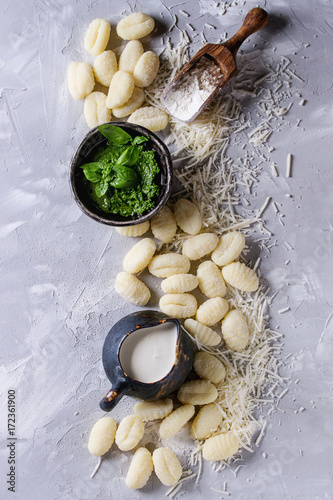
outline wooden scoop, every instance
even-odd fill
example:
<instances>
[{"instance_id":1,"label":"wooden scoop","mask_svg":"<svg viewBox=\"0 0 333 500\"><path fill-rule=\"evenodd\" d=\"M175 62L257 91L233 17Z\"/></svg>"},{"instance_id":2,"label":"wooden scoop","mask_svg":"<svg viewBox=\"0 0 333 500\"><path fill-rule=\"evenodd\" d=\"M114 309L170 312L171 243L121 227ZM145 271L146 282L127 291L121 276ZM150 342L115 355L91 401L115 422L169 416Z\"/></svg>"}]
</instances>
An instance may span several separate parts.
<instances>
[{"instance_id":1,"label":"wooden scoop","mask_svg":"<svg viewBox=\"0 0 333 500\"><path fill-rule=\"evenodd\" d=\"M184 120L176 116L180 121L189 122L193 121L208 104L213 100L216 95L229 81L235 74L237 70L236 61L236 55L240 46L244 42L247 37L264 27L268 21L268 15L266 11L259 6L250 10L246 16L242 26L233 37L221 44L213 44L209 43L203 46L197 53L181 70L166 87L161 97L162 102L170 115L175 114L170 109L170 103L168 103L168 94L176 88L180 88L185 81L191 77L190 72L193 68L203 56L209 58L218 65L222 73L222 75L217 84L208 97L192 115L191 117Z\"/></svg>"}]
</instances>

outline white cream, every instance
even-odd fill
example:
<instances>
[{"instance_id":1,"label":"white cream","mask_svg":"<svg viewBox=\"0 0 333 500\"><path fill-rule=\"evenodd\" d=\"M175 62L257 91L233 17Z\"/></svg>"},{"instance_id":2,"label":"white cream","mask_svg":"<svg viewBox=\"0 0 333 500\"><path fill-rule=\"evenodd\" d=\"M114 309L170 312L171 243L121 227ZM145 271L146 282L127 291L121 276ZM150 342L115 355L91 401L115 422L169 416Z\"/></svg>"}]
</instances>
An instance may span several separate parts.
<instances>
[{"instance_id":1,"label":"white cream","mask_svg":"<svg viewBox=\"0 0 333 500\"><path fill-rule=\"evenodd\" d=\"M165 377L171 370L175 362L177 335L177 326L172 322L167 322L160 325L140 329L128 335L122 344L120 350L119 357L121 365L125 373L133 379L146 383L153 383L158 381Z\"/></svg>"}]
</instances>

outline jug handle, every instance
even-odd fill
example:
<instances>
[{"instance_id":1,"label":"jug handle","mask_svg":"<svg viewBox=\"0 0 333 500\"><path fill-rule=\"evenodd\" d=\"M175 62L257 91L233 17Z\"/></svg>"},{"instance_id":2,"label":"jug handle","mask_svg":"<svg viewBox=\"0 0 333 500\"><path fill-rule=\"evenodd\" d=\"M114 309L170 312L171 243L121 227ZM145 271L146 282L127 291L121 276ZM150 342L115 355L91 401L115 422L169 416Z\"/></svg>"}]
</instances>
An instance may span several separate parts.
<instances>
[{"instance_id":1,"label":"jug handle","mask_svg":"<svg viewBox=\"0 0 333 500\"><path fill-rule=\"evenodd\" d=\"M102 410L109 413L120 400L123 397L126 384L120 384L118 385L117 385L109 391L108 392L100 402L99 405Z\"/></svg>"}]
</instances>

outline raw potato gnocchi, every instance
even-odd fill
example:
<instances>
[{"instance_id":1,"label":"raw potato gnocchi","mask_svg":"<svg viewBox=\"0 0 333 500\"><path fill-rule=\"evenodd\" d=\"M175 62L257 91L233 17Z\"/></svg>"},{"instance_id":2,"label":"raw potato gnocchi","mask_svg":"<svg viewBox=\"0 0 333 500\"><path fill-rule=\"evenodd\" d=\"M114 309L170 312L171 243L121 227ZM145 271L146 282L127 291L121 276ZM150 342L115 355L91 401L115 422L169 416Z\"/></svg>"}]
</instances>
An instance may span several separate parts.
<instances>
[{"instance_id":1,"label":"raw potato gnocchi","mask_svg":"<svg viewBox=\"0 0 333 500\"><path fill-rule=\"evenodd\" d=\"M110 109L116 108L124 105L131 97L133 93L134 89L134 81L133 76L126 72L122 70L118 70L114 75L111 81L106 102L107 107Z\"/></svg>"},{"instance_id":2,"label":"raw potato gnocchi","mask_svg":"<svg viewBox=\"0 0 333 500\"><path fill-rule=\"evenodd\" d=\"M136 12L131 14L120 20L117 25L116 29L118 36L126 40L137 40L146 36L154 29L155 25L154 19L147 15L140 12Z\"/></svg>"},{"instance_id":3,"label":"raw potato gnocchi","mask_svg":"<svg viewBox=\"0 0 333 500\"><path fill-rule=\"evenodd\" d=\"M138 109L131 114L128 119L128 122L142 126L153 132L160 131L164 129L167 125L169 120L168 114L161 109L153 106L146 106Z\"/></svg>"},{"instance_id":4,"label":"raw potato gnocchi","mask_svg":"<svg viewBox=\"0 0 333 500\"><path fill-rule=\"evenodd\" d=\"M162 209L150 220L151 224L151 229L154 237L158 239L164 243L170 243L173 239L176 233L177 229L177 225L173 214L170 208L166 205L162 207Z\"/></svg>"},{"instance_id":5,"label":"raw potato gnocchi","mask_svg":"<svg viewBox=\"0 0 333 500\"><path fill-rule=\"evenodd\" d=\"M133 72L134 82L137 87L148 87L152 83L156 76L158 72L159 66L159 57L152 51L147 51L142 54L137 63L135 67Z\"/></svg>"},{"instance_id":6,"label":"raw potato gnocchi","mask_svg":"<svg viewBox=\"0 0 333 500\"><path fill-rule=\"evenodd\" d=\"M150 262L148 266L149 272L155 276L161 278L166 278L173 275L178 274L183 274L188 272L190 268L190 263L189 259L185 256L175 253L168 253L164 254L161 254L153 257Z\"/></svg>"},{"instance_id":7,"label":"raw potato gnocchi","mask_svg":"<svg viewBox=\"0 0 333 500\"><path fill-rule=\"evenodd\" d=\"M202 304L200 306L197 311L196 318L197 321L207 326L211 326L216 324L218 322L224 317L228 310L229 306L228 302L223 298L219 297L215 297L207 300Z\"/></svg>"},{"instance_id":8,"label":"raw potato gnocchi","mask_svg":"<svg viewBox=\"0 0 333 500\"><path fill-rule=\"evenodd\" d=\"M116 432L115 441L119 449L123 451L128 451L134 448L139 442L142 438L144 434L144 426L143 422L139 416L135 415L128 415L121 421Z\"/></svg>"},{"instance_id":9,"label":"raw potato gnocchi","mask_svg":"<svg viewBox=\"0 0 333 500\"><path fill-rule=\"evenodd\" d=\"M221 341L221 337L213 330L207 326L202 324L197 321L193 319L186 319L184 323L185 328L191 336L198 340L199 343L208 346L217 346Z\"/></svg>"},{"instance_id":10,"label":"raw potato gnocchi","mask_svg":"<svg viewBox=\"0 0 333 500\"><path fill-rule=\"evenodd\" d=\"M207 380L192 380L184 383L180 388L177 393L177 397L180 402L184 404L199 405L203 405L211 403L217 399L218 395L217 389L212 383Z\"/></svg>"},{"instance_id":11,"label":"raw potato gnocchi","mask_svg":"<svg viewBox=\"0 0 333 500\"><path fill-rule=\"evenodd\" d=\"M193 421L191 428L191 433L194 438L200 440L208 438L210 436L217 430L223 419L221 412L218 407L216 403L211 403L202 407Z\"/></svg>"},{"instance_id":12,"label":"raw potato gnocchi","mask_svg":"<svg viewBox=\"0 0 333 500\"><path fill-rule=\"evenodd\" d=\"M143 46L141 42L137 40L130 40L126 45L123 51L120 56L119 61L119 69L126 71L131 74L133 74L136 65L138 61L144 52Z\"/></svg>"},{"instance_id":13,"label":"raw potato gnocchi","mask_svg":"<svg viewBox=\"0 0 333 500\"><path fill-rule=\"evenodd\" d=\"M94 424L91 430L88 443L88 448L89 452L93 455L100 456L104 455L111 447L114 441L117 427L116 422L112 418L108 417L103 417Z\"/></svg>"},{"instance_id":14,"label":"raw potato gnocchi","mask_svg":"<svg viewBox=\"0 0 333 500\"><path fill-rule=\"evenodd\" d=\"M191 260L198 260L210 253L214 250L218 242L218 236L213 233L201 233L203 234L196 235L188 239L184 242L182 250L183 254L187 256Z\"/></svg>"},{"instance_id":15,"label":"raw potato gnocchi","mask_svg":"<svg viewBox=\"0 0 333 500\"><path fill-rule=\"evenodd\" d=\"M129 302L135 305L142 306L146 305L150 298L150 292L147 286L136 277L129 273L124 271L117 274L114 286L116 291L120 296Z\"/></svg>"},{"instance_id":16,"label":"raw potato gnocchi","mask_svg":"<svg viewBox=\"0 0 333 500\"><path fill-rule=\"evenodd\" d=\"M225 379L226 374L226 370L224 365L217 357L204 351L200 351L195 354L194 359L193 367L198 376L202 379L207 380L216 385L217 385Z\"/></svg>"},{"instance_id":17,"label":"raw potato gnocchi","mask_svg":"<svg viewBox=\"0 0 333 500\"><path fill-rule=\"evenodd\" d=\"M91 93L94 87L95 83L94 75L92 67L87 63L76 62L72 62L68 68L68 87L70 93L74 99L79 100L85 97Z\"/></svg>"},{"instance_id":18,"label":"raw potato gnocchi","mask_svg":"<svg viewBox=\"0 0 333 500\"><path fill-rule=\"evenodd\" d=\"M182 467L178 459L171 449L166 447L162 447L154 450L152 458L153 458L154 469L157 476L162 483L167 486L172 486L176 484L179 480L182 474Z\"/></svg>"},{"instance_id":19,"label":"raw potato gnocchi","mask_svg":"<svg viewBox=\"0 0 333 500\"><path fill-rule=\"evenodd\" d=\"M143 90L135 86L132 94L130 98L124 105L114 108L113 108L112 112L114 116L118 118L122 118L127 116L134 112L136 110L143 104L144 100L144 94Z\"/></svg>"},{"instance_id":20,"label":"raw potato gnocchi","mask_svg":"<svg viewBox=\"0 0 333 500\"><path fill-rule=\"evenodd\" d=\"M211 461L225 460L229 458L237 452L239 447L239 441L237 436L232 432L227 432L208 438L205 442L202 449L204 459Z\"/></svg>"},{"instance_id":21,"label":"raw potato gnocchi","mask_svg":"<svg viewBox=\"0 0 333 500\"><path fill-rule=\"evenodd\" d=\"M137 224L130 226L125 226L117 227L115 228L118 233L124 236L134 237L138 237L141 236L148 231L150 227L150 223L149 221L145 221L145 222L138 224Z\"/></svg>"},{"instance_id":22,"label":"raw potato gnocchi","mask_svg":"<svg viewBox=\"0 0 333 500\"><path fill-rule=\"evenodd\" d=\"M97 126L110 121L111 117L111 111L106 106L106 97L104 93L95 91L91 93L85 97L84 104L84 115L87 123L90 128L93 128Z\"/></svg>"},{"instance_id":23,"label":"raw potato gnocchi","mask_svg":"<svg viewBox=\"0 0 333 500\"><path fill-rule=\"evenodd\" d=\"M116 56L114 52L110 50L103 52L95 58L93 65L93 69L96 81L109 88L109 86L114 75L117 71L117 63Z\"/></svg>"},{"instance_id":24,"label":"raw potato gnocchi","mask_svg":"<svg viewBox=\"0 0 333 500\"><path fill-rule=\"evenodd\" d=\"M97 56L102 53L105 49L108 43L111 29L110 24L107 20L99 18L92 21L89 26L85 37L84 44L84 48L89 54Z\"/></svg>"},{"instance_id":25,"label":"raw potato gnocchi","mask_svg":"<svg viewBox=\"0 0 333 500\"><path fill-rule=\"evenodd\" d=\"M221 271L214 262L208 260L200 264L197 269L197 275L200 289L203 294L210 298L219 297L217 296L224 297L226 293L226 287Z\"/></svg>"},{"instance_id":26,"label":"raw potato gnocchi","mask_svg":"<svg viewBox=\"0 0 333 500\"><path fill-rule=\"evenodd\" d=\"M178 225L184 232L192 235L196 235L201 230L203 222L199 211L196 205L190 201L186 199L181 199L176 202L174 209L174 214L176 221Z\"/></svg>"},{"instance_id":27,"label":"raw potato gnocchi","mask_svg":"<svg viewBox=\"0 0 333 500\"><path fill-rule=\"evenodd\" d=\"M132 489L139 489L145 486L153 470L153 462L151 454L146 448L142 447L136 450L133 456L126 478L125 482L128 487Z\"/></svg>"},{"instance_id":28,"label":"raw potato gnocchi","mask_svg":"<svg viewBox=\"0 0 333 500\"><path fill-rule=\"evenodd\" d=\"M245 236L239 232L233 231L222 236L216 248L213 252L211 257L213 261L219 266L224 266L229 264L238 258L243 249L245 245Z\"/></svg>"},{"instance_id":29,"label":"raw potato gnocchi","mask_svg":"<svg viewBox=\"0 0 333 500\"><path fill-rule=\"evenodd\" d=\"M191 291L195 289L198 285L198 278L191 274L180 274L174 275L169 277L162 281L161 286L164 293L168 294L179 293L183 293Z\"/></svg>"},{"instance_id":30,"label":"raw potato gnocchi","mask_svg":"<svg viewBox=\"0 0 333 500\"><path fill-rule=\"evenodd\" d=\"M147 267L154 254L156 250L156 246L154 241L150 238L144 238L134 245L129 251L126 255L123 261L123 266L125 271L132 274L138 273Z\"/></svg>"},{"instance_id":31,"label":"raw potato gnocchi","mask_svg":"<svg viewBox=\"0 0 333 500\"><path fill-rule=\"evenodd\" d=\"M242 291L250 292L258 290L259 285L259 279L255 271L248 267L243 263L238 262L234 262L222 268L222 274L224 278L227 283Z\"/></svg>"},{"instance_id":32,"label":"raw potato gnocchi","mask_svg":"<svg viewBox=\"0 0 333 500\"><path fill-rule=\"evenodd\" d=\"M194 296L188 293L176 293L174 294L167 294L161 297L159 304L161 311L168 315L172 317L184 319L185 318L189 318L195 314L197 309L197 302Z\"/></svg>"},{"instance_id":33,"label":"raw potato gnocchi","mask_svg":"<svg viewBox=\"0 0 333 500\"><path fill-rule=\"evenodd\" d=\"M158 431L162 439L174 437L173 436L178 433L193 416L195 412L195 407L191 404L187 404L182 406L175 410L163 420Z\"/></svg>"},{"instance_id":34,"label":"raw potato gnocchi","mask_svg":"<svg viewBox=\"0 0 333 500\"><path fill-rule=\"evenodd\" d=\"M236 351L240 351L246 348L248 344L249 340L249 332L247 322L245 317L241 311L235 309L227 313L225 317L222 321L222 335L227 347Z\"/></svg>"},{"instance_id":35,"label":"raw potato gnocchi","mask_svg":"<svg viewBox=\"0 0 333 500\"><path fill-rule=\"evenodd\" d=\"M172 412L173 408L173 401L169 398L159 400L155 401L145 401L139 402L134 405L134 413L140 417L144 421L150 421L155 420L162 419L168 416Z\"/></svg>"}]
</instances>

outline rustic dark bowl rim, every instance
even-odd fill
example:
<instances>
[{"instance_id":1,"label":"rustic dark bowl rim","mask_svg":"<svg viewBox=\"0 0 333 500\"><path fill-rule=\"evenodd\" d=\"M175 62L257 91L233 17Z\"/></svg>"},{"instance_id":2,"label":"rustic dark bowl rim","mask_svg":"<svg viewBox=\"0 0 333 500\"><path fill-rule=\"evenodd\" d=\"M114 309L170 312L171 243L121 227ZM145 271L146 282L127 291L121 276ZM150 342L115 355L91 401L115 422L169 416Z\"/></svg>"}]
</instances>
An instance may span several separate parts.
<instances>
[{"instance_id":1,"label":"rustic dark bowl rim","mask_svg":"<svg viewBox=\"0 0 333 500\"><path fill-rule=\"evenodd\" d=\"M82 164L81 155L82 150L86 145L88 141L92 142L96 136L96 142L103 140L103 136L96 127L89 131L78 146L71 160L70 167L70 183L72 195L82 212L94 220L101 223L111 226L127 226L139 224L145 222L158 213L161 208L166 204L171 193L172 185L172 161L170 151L161 139L157 135L146 128L139 125L123 122L112 121L107 123L135 132L139 135L149 136L150 141L151 141L158 156L158 161L164 177L163 192L159 197L155 206L149 211L137 217L125 217L115 214L116 215L106 213L102 215L100 210L98 214L84 203L79 194L75 176L77 169Z\"/></svg>"}]
</instances>

